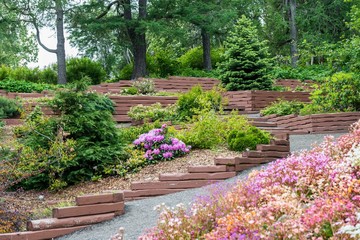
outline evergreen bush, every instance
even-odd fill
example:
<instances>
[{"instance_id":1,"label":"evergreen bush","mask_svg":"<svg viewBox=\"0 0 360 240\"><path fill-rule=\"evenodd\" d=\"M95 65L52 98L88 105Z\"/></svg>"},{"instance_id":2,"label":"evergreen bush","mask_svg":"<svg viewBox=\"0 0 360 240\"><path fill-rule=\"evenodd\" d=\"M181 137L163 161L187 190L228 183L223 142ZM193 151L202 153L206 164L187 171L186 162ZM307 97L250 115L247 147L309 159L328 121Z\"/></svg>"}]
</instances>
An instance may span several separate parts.
<instances>
[{"instance_id":1,"label":"evergreen bush","mask_svg":"<svg viewBox=\"0 0 360 240\"><path fill-rule=\"evenodd\" d=\"M237 23L233 31L230 32L225 44L225 52L223 56L224 61L218 65L219 73L219 77L223 84L227 90L262 90L271 88L272 82L268 74L270 69L272 60L269 56L268 49L264 41L260 41L258 35L256 28L252 25L251 21L244 16L237 21Z\"/></svg>"},{"instance_id":2,"label":"evergreen bush","mask_svg":"<svg viewBox=\"0 0 360 240\"><path fill-rule=\"evenodd\" d=\"M66 68L67 80L70 83L81 80L82 78L87 77L91 79L91 84L99 84L105 80L107 76L107 75L104 69L100 63L93 61L88 58L72 58L67 60L66 64Z\"/></svg>"}]
</instances>

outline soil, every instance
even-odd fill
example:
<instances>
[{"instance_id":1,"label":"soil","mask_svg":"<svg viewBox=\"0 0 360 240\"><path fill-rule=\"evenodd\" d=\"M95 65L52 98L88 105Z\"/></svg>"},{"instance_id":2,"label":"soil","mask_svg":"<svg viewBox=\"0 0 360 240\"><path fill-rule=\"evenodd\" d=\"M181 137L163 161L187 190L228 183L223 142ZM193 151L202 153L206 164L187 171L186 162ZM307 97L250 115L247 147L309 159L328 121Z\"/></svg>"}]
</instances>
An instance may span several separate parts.
<instances>
[{"instance_id":1,"label":"soil","mask_svg":"<svg viewBox=\"0 0 360 240\"><path fill-rule=\"evenodd\" d=\"M186 172L188 166L209 165L214 165L214 157L234 157L239 155L239 153L227 150L226 148L220 148L215 150L192 150L188 155L166 162L161 162L155 165L150 165L145 167L136 173L128 174L125 178L121 177L108 177L95 182L86 182L78 184L57 192L43 191L26 191L6 192L0 193L0 206L9 211L15 211L25 216L29 219L37 219L51 217L51 209L55 207L64 206L70 206L75 204L74 200L76 196L87 194L96 193L112 190L123 190L130 189L130 183L137 181L150 181L157 180L160 173ZM22 230L25 230L25 222L22 227Z\"/></svg>"}]
</instances>

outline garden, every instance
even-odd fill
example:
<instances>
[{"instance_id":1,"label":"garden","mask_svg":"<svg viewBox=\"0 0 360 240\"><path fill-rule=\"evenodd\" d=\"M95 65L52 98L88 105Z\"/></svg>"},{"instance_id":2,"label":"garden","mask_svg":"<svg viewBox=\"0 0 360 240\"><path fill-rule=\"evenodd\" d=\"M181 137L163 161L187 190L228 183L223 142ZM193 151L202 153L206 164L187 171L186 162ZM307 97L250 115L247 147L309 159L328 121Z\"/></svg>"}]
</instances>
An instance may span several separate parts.
<instances>
[{"instance_id":1,"label":"garden","mask_svg":"<svg viewBox=\"0 0 360 240\"><path fill-rule=\"evenodd\" d=\"M98 23L71 16L68 24L73 29L72 38L84 51L86 57L68 59L41 69L23 66L15 53L12 58L0 53L0 233L26 231L26 221L32 219L51 218L53 208L75 206L75 196L121 190L136 192L132 187L133 182L159 182L161 173L191 174L189 168L212 167L231 174L266 163L266 167L251 172L247 178L231 185L220 183L211 186L211 194L197 198L189 207L183 205L172 208L161 205L157 208L160 214L156 226L144 232L140 239L358 239L360 235L360 108L360 79L357 54L359 9L354 1L346 1L346 20L337 21L346 31L348 39L324 39L319 35L311 41L304 31L296 47L294 39L273 39L278 35L284 35L291 29L280 29L285 23L275 24L266 17L258 22L252 17L230 11L213 26L214 19L205 19L210 14L201 12L211 7L220 13L228 8L209 1L197 6L191 4L200 20L192 18L192 11L176 1L169 2L165 11L163 1L153 1L149 9L149 22L145 17L141 20L141 9L147 11L145 6L139 7L139 19L126 19L131 22L116 23L104 18L115 5L129 17L129 8L118 0L108 6L99 6L94 3L71 10L81 16L107 9L97 17ZM288 133L334 132L339 130L349 132L337 139L326 137L324 142L310 150L289 154ZM188 13L172 23L179 32L170 37L156 32L165 27L156 16L161 16L161 10L168 14L165 18L172 19ZM111 28L120 25L127 30L130 40L120 47L121 34ZM213 165L215 159L244 161L245 168L236 168L236 164ZM21 6L0 3L0 12L5 9L19 10ZM295 88L280 84L281 80L297 79ZM200 31L204 46L200 47L192 35ZM205 47L209 33L218 36L211 41L212 49ZM311 131L296 129L290 124L312 126ZM313 116L323 116L327 119L314 124ZM145 37L145 28L149 44L135 45ZM291 56L285 56L284 44L291 47ZM109 28L102 33L98 32L99 22ZM279 7L267 3L269 12ZM149 47L144 54L139 53L141 46ZM125 194L125 201L139 199ZM200 179L208 185L214 179ZM196 31L187 25L201 27ZM106 41L93 38L100 35ZM9 21L17 16L9 14ZM119 48L112 48L114 40ZM15 125L10 124L13 119L18 120ZM308 29L303 22L299 27ZM212 170L205 174L218 174ZM283 18L273 12L278 20ZM263 154L264 148L270 155Z\"/></svg>"}]
</instances>

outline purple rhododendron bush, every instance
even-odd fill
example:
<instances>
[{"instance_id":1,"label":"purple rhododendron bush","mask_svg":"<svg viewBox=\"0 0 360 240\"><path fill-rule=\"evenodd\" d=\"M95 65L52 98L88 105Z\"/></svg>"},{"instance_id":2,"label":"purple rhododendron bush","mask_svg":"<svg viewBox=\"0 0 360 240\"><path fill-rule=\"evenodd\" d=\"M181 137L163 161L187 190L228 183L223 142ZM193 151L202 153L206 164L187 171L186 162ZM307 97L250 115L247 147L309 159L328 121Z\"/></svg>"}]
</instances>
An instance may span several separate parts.
<instances>
[{"instance_id":1,"label":"purple rhododendron bush","mask_svg":"<svg viewBox=\"0 0 360 240\"><path fill-rule=\"evenodd\" d=\"M184 206L178 206L174 208L160 207L161 213L156 227L150 230L139 239L300 239L359 239L360 233L360 120L352 128L349 134L344 135L335 141L332 137L327 137L323 143L309 151L295 153L287 158L278 160L269 164L265 169L251 172L246 180L240 181L227 191L220 185L215 186L211 195L197 198L189 209Z\"/></svg>"}]
</instances>

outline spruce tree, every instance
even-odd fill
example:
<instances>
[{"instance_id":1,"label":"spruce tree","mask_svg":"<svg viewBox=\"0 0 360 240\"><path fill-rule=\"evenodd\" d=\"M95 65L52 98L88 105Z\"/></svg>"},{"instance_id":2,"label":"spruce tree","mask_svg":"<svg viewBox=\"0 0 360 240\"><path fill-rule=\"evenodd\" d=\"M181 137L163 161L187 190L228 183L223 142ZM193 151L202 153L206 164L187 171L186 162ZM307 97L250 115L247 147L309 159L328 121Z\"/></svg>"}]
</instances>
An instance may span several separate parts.
<instances>
[{"instance_id":1,"label":"spruce tree","mask_svg":"<svg viewBox=\"0 0 360 240\"><path fill-rule=\"evenodd\" d=\"M227 90L259 90L270 89L272 82L267 73L271 66L271 59L269 56L268 49L264 41L261 41L258 37L257 29L252 25L251 21L244 16L243 16L237 21L233 31L230 32L228 38L226 39L225 46L224 61L219 65L220 79Z\"/></svg>"}]
</instances>

